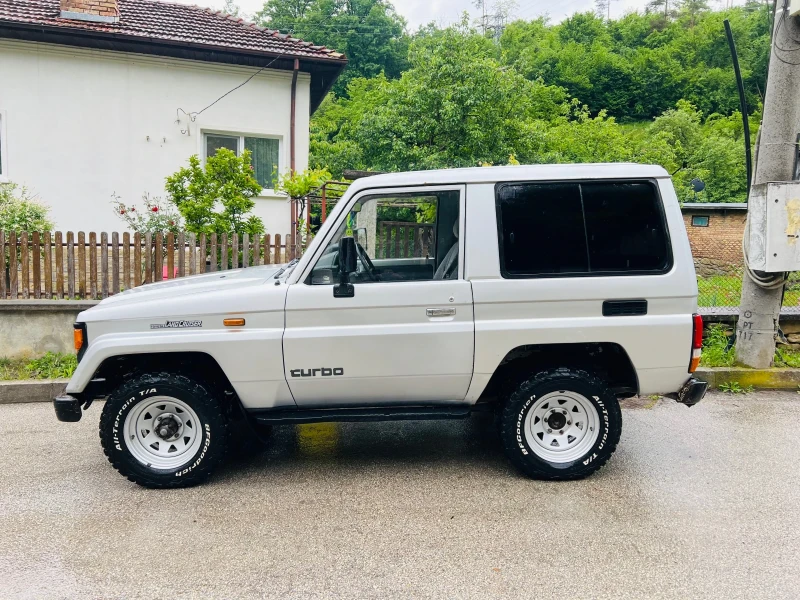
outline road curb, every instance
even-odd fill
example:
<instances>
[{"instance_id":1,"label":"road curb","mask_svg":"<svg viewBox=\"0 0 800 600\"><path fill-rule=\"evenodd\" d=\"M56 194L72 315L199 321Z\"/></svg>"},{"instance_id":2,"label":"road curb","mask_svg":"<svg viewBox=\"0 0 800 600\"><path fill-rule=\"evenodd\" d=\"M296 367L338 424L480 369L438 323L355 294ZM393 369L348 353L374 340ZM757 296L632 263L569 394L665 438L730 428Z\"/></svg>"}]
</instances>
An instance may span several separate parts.
<instances>
[{"instance_id":1,"label":"road curb","mask_svg":"<svg viewBox=\"0 0 800 600\"><path fill-rule=\"evenodd\" d=\"M0 382L0 405L7 404L21 403L48 402L63 392L69 379L52 379L50 380L33 380Z\"/></svg>"},{"instance_id":2,"label":"road curb","mask_svg":"<svg viewBox=\"0 0 800 600\"><path fill-rule=\"evenodd\" d=\"M800 386L800 369L790 368L753 369L738 367L719 367L715 368L698 369L695 375L698 379L708 382L711 389L716 389L722 384L734 382L743 387L752 386L756 389L791 389L798 390Z\"/></svg>"}]
</instances>

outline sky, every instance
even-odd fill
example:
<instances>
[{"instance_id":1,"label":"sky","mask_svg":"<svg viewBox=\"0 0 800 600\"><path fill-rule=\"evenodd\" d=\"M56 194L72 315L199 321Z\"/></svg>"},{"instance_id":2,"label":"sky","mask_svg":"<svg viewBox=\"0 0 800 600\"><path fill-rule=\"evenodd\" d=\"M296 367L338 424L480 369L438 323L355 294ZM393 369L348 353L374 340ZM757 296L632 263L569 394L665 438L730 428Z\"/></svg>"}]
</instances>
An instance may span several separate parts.
<instances>
[{"instance_id":1,"label":"sky","mask_svg":"<svg viewBox=\"0 0 800 600\"><path fill-rule=\"evenodd\" d=\"M473 18L478 14L474 6L474 0L391 0L395 8L407 21L411 32L420 26L433 21L442 27L459 20L463 12L468 10ZM581 12L595 9L595 0L517 0L517 8L512 13L512 17L529 20L547 14L555 23L576 12ZM648 0L611 0L611 18L622 16L625 12L644 8ZM245 14L253 14L263 6L265 0L234 0ZM197 4L219 9L223 6L225 0L172 0L188 4ZM742 4L744 0L712 0L708 3L713 7L721 7L732 1L736 4ZM494 4L493 0L485 0L490 8Z\"/></svg>"}]
</instances>

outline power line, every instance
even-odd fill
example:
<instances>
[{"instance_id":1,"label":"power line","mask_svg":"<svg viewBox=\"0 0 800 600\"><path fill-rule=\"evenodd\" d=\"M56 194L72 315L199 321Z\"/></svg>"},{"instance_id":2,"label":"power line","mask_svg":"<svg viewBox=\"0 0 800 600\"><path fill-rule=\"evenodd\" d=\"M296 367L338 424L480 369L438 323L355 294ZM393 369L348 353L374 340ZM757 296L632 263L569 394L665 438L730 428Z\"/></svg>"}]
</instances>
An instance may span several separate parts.
<instances>
[{"instance_id":1,"label":"power line","mask_svg":"<svg viewBox=\"0 0 800 600\"><path fill-rule=\"evenodd\" d=\"M188 117L191 122L195 122L197 117L207 110L232 93L244 86L259 74L268 68L278 60L288 55L292 51L287 49L276 56L268 63L253 73L241 83L227 91L205 107L198 111L188 112L181 108L176 109L176 115L181 112ZM310 31L304 35L310 35L321 30L321 26ZM267 34L265 30L259 28L259 31L270 38L273 34Z\"/></svg>"}]
</instances>

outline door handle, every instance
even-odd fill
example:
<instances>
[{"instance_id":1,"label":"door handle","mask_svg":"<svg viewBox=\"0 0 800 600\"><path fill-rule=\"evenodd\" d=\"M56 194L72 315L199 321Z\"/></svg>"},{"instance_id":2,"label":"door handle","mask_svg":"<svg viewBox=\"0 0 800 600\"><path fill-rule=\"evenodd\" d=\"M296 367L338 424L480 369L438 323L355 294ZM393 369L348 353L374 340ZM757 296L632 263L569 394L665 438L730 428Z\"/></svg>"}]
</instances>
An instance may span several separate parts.
<instances>
[{"instance_id":1,"label":"door handle","mask_svg":"<svg viewBox=\"0 0 800 600\"><path fill-rule=\"evenodd\" d=\"M456 308L452 307L452 308L426 308L426 314L429 318L440 317L454 316L456 313Z\"/></svg>"}]
</instances>

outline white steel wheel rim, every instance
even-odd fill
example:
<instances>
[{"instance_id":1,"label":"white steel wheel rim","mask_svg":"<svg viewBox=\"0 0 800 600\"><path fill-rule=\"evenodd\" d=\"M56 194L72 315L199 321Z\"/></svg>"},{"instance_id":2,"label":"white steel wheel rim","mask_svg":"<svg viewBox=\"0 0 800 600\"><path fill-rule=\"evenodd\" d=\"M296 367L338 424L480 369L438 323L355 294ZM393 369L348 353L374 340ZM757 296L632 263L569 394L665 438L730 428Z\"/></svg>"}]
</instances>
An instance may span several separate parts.
<instances>
[{"instance_id":1,"label":"white steel wheel rim","mask_svg":"<svg viewBox=\"0 0 800 600\"><path fill-rule=\"evenodd\" d=\"M194 410L182 400L167 396L154 396L137 404L127 415L123 427L124 440L129 451L142 465L159 469L176 469L189 461L201 446L203 435L201 423ZM169 421L169 431L164 436L164 427L160 424Z\"/></svg>"},{"instance_id":2,"label":"white steel wheel rim","mask_svg":"<svg viewBox=\"0 0 800 600\"><path fill-rule=\"evenodd\" d=\"M570 391L556 391L544 395L536 401L526 415L524 427L526 440L529 447L537 456L551 463L568 463L583 457L593 446L598 439L600 422L597 410L592 402L581 394Z\"/></svg>"}]
</instances>

